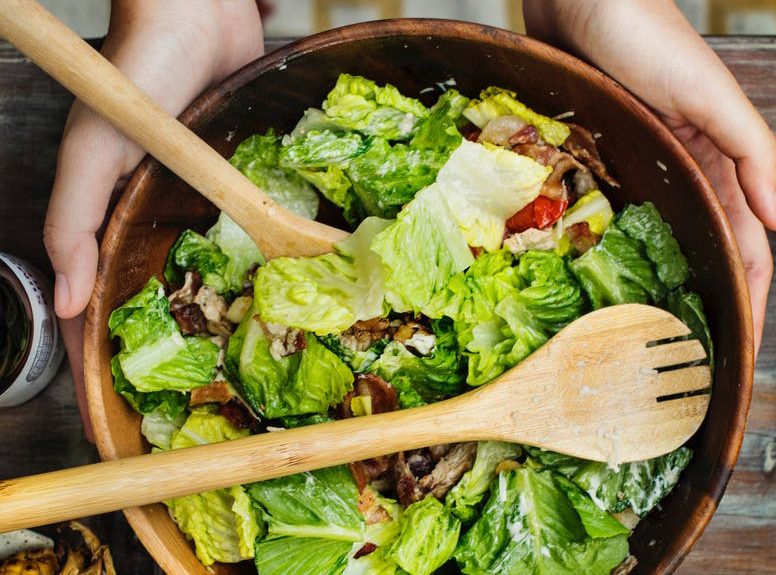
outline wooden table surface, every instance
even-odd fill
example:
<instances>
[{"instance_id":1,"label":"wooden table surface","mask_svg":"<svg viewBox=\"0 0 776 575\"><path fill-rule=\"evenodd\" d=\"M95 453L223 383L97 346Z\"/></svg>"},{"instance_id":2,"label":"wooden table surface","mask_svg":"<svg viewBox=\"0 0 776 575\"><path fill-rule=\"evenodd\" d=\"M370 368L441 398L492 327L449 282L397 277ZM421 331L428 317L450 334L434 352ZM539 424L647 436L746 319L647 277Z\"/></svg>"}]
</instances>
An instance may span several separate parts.
<instances>
[{"instance_id":1,"label":"wooden table surface","mask_svg":"<svg viewBox=\"0 0 776 575\"><path fill-rule=\"evenodd\" d=\"M0 250L17 255L50 272L42 241L42 226L55 168L57 147L72 97L12 48L0 41ZM774 464L776 457L776 280L771 287L765 335L755 374L754 393L747 431L736 470L714 519L677 573L681 575L776 574L776 498ZM68 366L63 366L54 382L43 393L23 406L0 411L0 479L69 467L99 460L95 448L84 440ZM776 129L776 38L709 38L709 42L728 65L772 128ZM161 573L134 536L120 512L95 518L94 523L106 542L110 543L121 575ZM776 253L776 233L768 233L772 249ZM281 45L282 41L269 41L268 50Z\"/></svg>"}]
</instances>

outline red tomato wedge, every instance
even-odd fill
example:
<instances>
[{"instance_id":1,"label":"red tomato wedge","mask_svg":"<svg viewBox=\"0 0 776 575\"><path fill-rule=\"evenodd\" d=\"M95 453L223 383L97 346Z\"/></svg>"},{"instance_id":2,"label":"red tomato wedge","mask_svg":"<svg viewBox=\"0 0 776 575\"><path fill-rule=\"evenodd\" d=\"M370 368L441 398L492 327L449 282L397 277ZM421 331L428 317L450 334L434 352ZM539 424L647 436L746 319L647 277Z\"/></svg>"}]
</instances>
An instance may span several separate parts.
<instances>
[{"instance_id":1,"label":"red tomato wedge","mask_svg":"<svg viewBox=\"0 0 776 575\"><path fill-rule=\"evenodd\" d=\"M531 203L527 205L508 219L506 223L507 230L511 233L519 233L531 228L543 229L548 227L558 220L565 211L568 206L568 200L563 199L553 200L543 196L539 196Z\"/></svg>"}]
</instances>

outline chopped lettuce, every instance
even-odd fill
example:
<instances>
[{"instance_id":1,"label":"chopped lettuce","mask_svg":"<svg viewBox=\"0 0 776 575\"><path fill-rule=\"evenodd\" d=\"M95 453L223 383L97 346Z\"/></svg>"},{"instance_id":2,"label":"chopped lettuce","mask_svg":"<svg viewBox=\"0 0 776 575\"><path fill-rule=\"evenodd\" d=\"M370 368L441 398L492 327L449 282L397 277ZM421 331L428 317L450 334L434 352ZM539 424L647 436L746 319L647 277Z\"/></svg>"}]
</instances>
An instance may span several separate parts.
<instances>
[{"instance_id":1,"label":"chopped lettuce","mask_svg":"<svg viewBox=\"0 0 776 575\"><path fill-rule=\"evenodd\" d=\"M442 198L469 245L493 251L500 247L503 240L506 220L537 198L543 183L551 172L552 168L543 166L532 159L501 148L491 148L464 140L440 170L436 182L441 191ZM447 213L439 213L436 217L446 217Z\"/></svg>"},{"instance_id":2,"label":"chopped lettuce","mask_svg":"<svg viewBox=\"0 0 776 575\"><path fill-rule=\"evenodd\" d=\"M184 272L188 270L196 270L200 274L203 284L213 287L220 295L228 292L231 286L225 277L229 262L229 258L215 242L191 230L185 230L178 238L170 250L164 272L165 278L170 285L183 285Z\"/></svg>"},{"instance_id":3,"label":"chopped lettuce","mask_svg":"<svg viewBox=\"0 0 776 575\"><path fill-rule=\"evenodd\" d=\"M415 387L413 382L408 376L394 376L390 382L392 387L396 390L398 402L401 409L406 409L426 405L427 403Z\"/></svg>"},{"instance_id":4,"label":"chopped lettuce","mask_svg":"<svg viewBox=\"0 0 776 575\"><path fill-rule=\"evenodd\" d=\"M516 458L523 452L518 444L496 441L483 441L478 443L476 458L473 466L448 493L445 499L445 503L459 519L467 524L477 516L476 506L480 503L487 492L492 481L496 476L496 468L503 460Z\"/></svg>"},{"instance_id":5,"label":"chopped lettuce","mask_svg":"<svg viewBox=\"0 0 776 575\"><path fill-rule=\"evenodd\" d=\"M165 501L173 518L186 536L193 540L198 558L207 566L217 562L233 563L254 557L253 543L262 531L262 524L241 486L216 490L200 494L181 497ZM248 435L248 431L236 428L224 417L217 414L212 407L194 408L184 425L172 436L171 449L183 448L235 439Z\"/></svg>"},{"instance_id":6,"label":"chopped lettuce","mask_svg":"<svg viewBox=\"0 0 776 575\"><path fill-rule=\"evenodd\" d=\"M249 235L225 213L221 212L215 225L208 230L206 236L215 243L228 258L228 262L223 277L229 286L231 294L238 294L242 292L245 283L248 279L247 274L254 266L264 263L264 258L260 251Z\"/></svg>"},{"instance_id":7,"label":"chopped lettuce","mask_svg":"<svg viewBox=\"0 0 776 575\"><path fill-rule=\"evenodd\" d=\"M172 438L185 422L187 418L186 413L181 413L174 417L170 418L164 409L159 409L144 415L141 422L141 432L146 439L155 447L164 450L170 449L172 444Z\"/></svg>"},{"instance_id":8,"label":"chopped lettuce","mask_svg":"<svg viewBox=\"0 0 776 575\"><path fill-rule=\"evenodd\" d=\"M138 392L155 392L169 390L185 391L210 383L215 375L218 352L218 346L206 339L182 336L175 321L169 313L169 302L165 296L163 286L153 277L139 293L114 311L109 318L110 336L120 338L120 350L115 359L118 365L114 369L114 377L119 367L123 376Z\"/></svg>"},{"instance_id":9,"label":"chopped lettuce","mask_svg":"<svg viewBox=\"0 0 776 575\"><path fill-rule=\"evenodd\" d=\"M389 342L389 338L384 338L375 342L365 351L361 351L352 348L345 344L339 335L330 334L319 337L320 341L331 351L334 353L356 373L361 373L366 372L383 353Z\"/></svg>"},{"instance_id":10,"label":"chopped lettuce","mask_svg":"<svg viewBox=\"0 0 776 575\"><path fill-rule=\"evenodd\" d=\"M535 471L525 466L515 470L498 474L491 487L490 497L479 519L463 537L455 552L455 557L463 573L467 575L510 575L516 573L536 574L607 575L628 555L627 535L618 529L616 520L607 521L577 500L577 506L567 495L568 485L560 486L556 477L550 471ZM585 521L591 525L593 533L587 531Z\"/></svg>"},{"instance_id":11,"label":"chopped lettuce","mask_svg":"<svg viewBox=\"0 0 776 575\"><path fill-rule=\"evenodd\" d=\"M337 246L338 251L313 258L275 258L257 271L254 285L255 301L262 320L322 334L342 332L357 321L384 316L384 282L379 258L369 248L373 238L389 227L389 222L375 218L367 218L351 236Z\"/></svg>"},{"instance_id":12,"label":"chopped lettuce","mask_svg":"<svg viewBox=\"0 0 776 575\"><path fill-rule=\"evenodd\" d=\"M347 563L352 546L350 542L341 540L309 537L284 537L276 539L257 540L255 547L255 563L257 571L262 575L342 575Z\"/></svg>"},{"instance_id":13,"label":"chopped lettuce","mask_svg":"<svg viewBox=\"0 0 776 575\"><path fill-rule=\"evenodd\" d=\"M595 309L614 304L658 302L664 298L667 290L656 274L653 264L647 257L641 242L628 236L620 229L615 221L609 227L598 244L570 264L570 268L585 291Z\"/></svg>"},{"instance_id":14,"label":"chopped lettuce","mask_svg":"<svg viewBox=\"0 0 776 575\"><path fill-rule=\"evenodd\" d=\"M417 100L401 95L397 88L391 85L379 86L374 82L363 77L341 74L336 84L323 103L323 109L328 117L343 128L390 140L404 140L410 137L418 121L429 114L428 109Z\"/></svg>"},{"instance_id":15,"label":"chopped lettuce","mask_svg":"<svg viewBox=\"0 0 776 575\"><path fill-rule=\"evenodd\" d=\"M270 419L287 416L326 412L330 406L337 404L352 387L353 375L349 368L311 334L304 335L306 345L303 350L281 357L272 356L272 343L262 322L253 314L249 313L228 341L225 362L227 371L241 395L255 411Z\"/></svg>"},{"instance_id":16,"label":"chopped lettuce","mask_svg":"<svg viewBox=\"0 0 776 575\"><path fill-rule=\"evenodd\" d=\"M419 192L412 201L403 208L396 221L375 237L370 248L381 257L385 273L386 299L395 311L424 311L434 294L444 289L453 276L469 267L474 260L463 234L455 223L453 215L444 201L442 188L435 184Z\"/></svg>"},{"instance_id":17,"label":"chopped lettuce","mask_svg":"<svg viewBox=\"0 0 776 575\"><path fill-rule=\"evenodd\" d=\"M706 318L701 298L697 293L685 290L681 287L669 293L666 299L666 308L673 314L684 322L691 330L692 337L696 338L703 344L709 359L709 364L713 370L714 364L714 349L710 331Z\"/></svg>"},{"instance_id":18,"label":"chopped lettuce","mask_svg":"<svg viewBox=\"0 0 776 575\"><path fill-rule=\"evenodd\" d=\"M354 229L366 216L366 210L358 197L353 190L352 184L341 167L333 164L324 169L297 169L297 173L315 186L323 196L337 206L343 209L343 217Z\"/></svg>"},{"instance_id":19,"label":"chopped lettuce","mask_svg":"<svg viewBox=\"0 0 776 575\"><path fill-rule=\"evenodd\" d=\"M554 146L559 146L564 143L570 133L568 125L537 113L532 110L516 99L516 92L495 87L491 87L481 91L480 100L472 100L463 113L465 117L480 128L484 128L490 120L497 116L510 115L516 116L527 123L536 127L542 139Z\"/></svg>"},{"instance_id":20,"label":"chopped lettuce","mask_svg":"<svg viewBox=\"0 0 776 575\"><path fill-rule=\"evenodd\" d=\"M362 541L365 536L365 520L357 508L358 490L347 466L338 466L250 484L246 488L253 501L262 509L267 525L267 540L285 537L318 538L348 542Z\"/></svg>"},{"instance_id":21,"label":"chopped lettuce","mask_svg":"<svg viewBox=\"0 0 776 575\"><path fill-rule=\"evenodd\" d=\"M396 377L406 377L412 382L412 386L426 402L432 402L460 393L465 383L466 372L461 360L455 332L450 320L435 320L432 330L435 335L435 343L432 353L427 356L420 356L413 353L399 341L393 341L388 344L380 357L369 367L369 371L374 372L387 381L392 383Z\"/></svg>"},{"instance_id":22,"label":"chopped lettuce","mask_svg":"<svg viewBox=\"0 0 776 575\"><path fill-rule=\"evenodd\" d=\"M676 485L682 472L692 459L692 451L684 446L664 456L645 461L622 464L618 470L613 470L605 463L587 461L534 448L526 447L531 457L543 465L555 470L586 491L600 508L608 512L617 513L630 508L639 516L643 516L656 506Z\"/></svg>"},{"instance_id":23,"label":"chopped lettuce","mask_svg":"<svg viewBox=\"0 0 776 575\"><path fill-rule=\"evenodd\" d=\"M658 277L662 283L670 289L676 288L685 282L688 277L688 264L676 240L673 236L671 228L662 218L652 202L646 202L638 206L630 204L617 216L617 225L628 236L643 243L648 259L655 264Z\"/></svg>"},{"instance_id":24,"label":"chopped lettuce","mask_svg":"<svg viewBox=\"0 0 776 575\"><path fill-rule=\"evenodd\" d=\"M385 218L394 218L401 207L412 199L419 190L433 183L439 170L447 159L447 154L431 149L418 149L402 144L390 145L386 139L375 138L366 152L352 160L347 170L347 175L352 183L355 193L368 214Z\"/></svg>"},{"instance_id":25,"label":"chopped lettuce","mask_svg":"<svg viewBox=\"0 0 776 575\"><path fill-rule=\"evenodd\" d=\"M460 145L462 138L457 126L461 119L463 111L469 103L469 99L461 95L457 90L451 89L442 94L435 105L431 109L429 115L419 122L417 129L410 143L411 147L423 149L431 149L447 153L451 152Z\"/></svg>"},{"instance_id":26,"label":"chopped lettuce","mask_svg":"<svg viewBox=\"0 0 776 575\"><path fill-rule=\"evenodd\" d=\"M360 135L352 132L336 133L329 130L319 131L311 130L301 138L281 148L279 155L279 165L284 168L325 168L332 165L341 166L347 165L351 159L364 152L368 145Z\"/></svg>"},{"instance_id":27,"label":"chopped lettuce","mask_svg":"<svg viewBox=\"0 0 776 575\"><path fill-rule=\"evenodd\" d=\"M387 556L411 575L429 575L450 559L458 541L461 526L459 520L431 494L421 501L412 504L405 511L402 518L400 534L391 547Z\"/></svg>"},{"instance_id":28,"label":"chopped lettuce","mask_svg":"<svg viewBox=\"0 0 776 575\"><path fill-rule=\"evenodd\" d=\"M279 166L281 142L280 137L276 136L273 130L269 130L265 135L253 135L239 145L229 161L258 187L273 199L293 212L308 219L314 219L317 213L319 200L317 195L308 182L292 170Z\"/></svg>"},{"instance_id":29,"label":"chopped lettuce","mask_svg":"<svg viewBox=\"0 0 776 575\"><path fill-rule=\"evenodd\" d=\"M114 356L111 361L111 369L114 380L114 390L118 393L138 412L142 414L156 413L164 416L172 421L185 412L189 399L188 393L171 390L148 392L138 391L126 378L121 369L118 356Z\"/></svg>"}]
</instances>

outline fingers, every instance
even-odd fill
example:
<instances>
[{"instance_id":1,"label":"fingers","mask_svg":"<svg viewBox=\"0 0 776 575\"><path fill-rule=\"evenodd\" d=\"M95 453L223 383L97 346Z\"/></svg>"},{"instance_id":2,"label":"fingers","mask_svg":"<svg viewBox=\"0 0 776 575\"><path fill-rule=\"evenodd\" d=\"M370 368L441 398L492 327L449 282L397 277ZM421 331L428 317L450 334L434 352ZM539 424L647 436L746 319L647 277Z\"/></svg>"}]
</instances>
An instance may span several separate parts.
<instances>
[{"instance_id":1,"label":"fingers","mask_svg":"<svg viewBox=\"0 0 776 575\"><path fill-rule=\"evenodd\" d=\"M126 140L104 121L77 103L71 111L59 153L57 171L44 228L44 241L55 272L55 310L61 318L73 318L84 310L91 294L96 274L98 250L95 234L102 224L114 185L124 169L128 146Z\"/></svg>"}]
</instances>

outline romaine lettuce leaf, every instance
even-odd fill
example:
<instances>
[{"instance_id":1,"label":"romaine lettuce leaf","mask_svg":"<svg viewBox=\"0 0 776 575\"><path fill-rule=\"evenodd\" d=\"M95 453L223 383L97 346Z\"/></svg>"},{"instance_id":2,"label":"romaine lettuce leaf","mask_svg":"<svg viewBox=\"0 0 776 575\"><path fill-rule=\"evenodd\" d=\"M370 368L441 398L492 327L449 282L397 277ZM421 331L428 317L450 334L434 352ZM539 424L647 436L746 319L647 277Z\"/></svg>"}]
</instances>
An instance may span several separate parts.
<instances>
[{"instance_id":1,"label":"romaine lettuce leaf","mask_svg":"<svg viewBox=\"0 0 776 575\"><path fill-rule=\"evenodd\" d=\"M409 506L404 512L401 523L401 532L391 547L387 556L411 575L429 575L450 559L458 541L461 526L459 520L432 495L428 495L426 498Z\"/></svg>"},{"instance_id":2,"label":"romaine lettuce leaf","mask_svg":"<svg viewBox=\"0 0 776 575\"><path fill-rule=\"evenodd\" d=\"M664 456L645 461L622 464L618 470L613 470L605 463L587 461L530 447L525 447L533 459L565 476L588 493L599 508L612 513L618 513L630 508L639 516L643 516L656 506L677 484L681 473L689 463L692 457L692 451L684 446Z\"/></svg>"},{"instance_id":3,"label":"romaine lettuce leaf","mask_svg":"<svg viewBox=\"0 0 776 575\"><path fill-rule=\"evenodd\" d=\"M691 330L692 337L696 338L704 345L709 359L709 364L712 369L714 368L714 348L702 301L700 297L697 293L685 290L683 287L670 291L666 299L666 309L684 322Z\"/></svg>"},{"instance_id":4,"label":"romaine lettuce leaf","mask_svg":"<svg viewBox=\"0 0 776 575\"><path fill-rule=\"evenodd\" d=\"M199 271L203 284L213 287L220 295L228 292L231 286L225 276L229 262L229 258L215 242L191 230L184 230L170 249L164 272L165 278L170 285L182 285L184 280L184 272L188 270L194 270Z\"/></svg>"},{"instance_id":5,"label":"romaine lettuce leaf","mask_svg":"<svg viewBox=\"0 0 776 575\"><path fill-rule=\"evenodd\" d=\"M483 441L478 443L476 458L473 466L448 493L445 499L446 506L463 522L468 523L476 517L477 513L476 506L480 503L487 492L492 481L496 476L496 468L503 460L517 458L522 452L521 447L517 444L495 441Z\"/></svg>"},{"instance_id":6,"label":"romaine lettuce leaf","mask_svg":"<svg viewBox=\"0 0 776 575\"><path fill-rule=\"evenodd\" d=\"M110 336L120 338L120 351L115 358L125 379L139 392L154 392L166 390L184 391L210 383L215 374L218 351L218 346L206 339L182 336L175 321L169 313L169 302L165 296L163 286L153 277L139 293L114 311L109 319ZM114 367L114 377L118 370Z\"/></svg>"},{"instance_id":7,"label":"romaine lettuce leaf","mask_svg":"<svg viewBox=\"0 0 776 575\"><path fill-rule=\"evenodd\" d=\"M431 149L443 152L450 153L460 145L462 138L457 126L462 116L463 111L469 103L469 99L461 95L457 90L451 89L442 94L434 106L430 109L430 114L421 120L418 124L415 134L409 144L415 148Z\"/></svg>"},{"instance_id":8,"label":"romaine lettuce leaf","mask_svg":"<svg viewBox=\"0 0 776 575\"><path fill-rule=\"evenodd\" d=\"M622 232L615 221L608 228L600 242L570 264L570 268L585 291L595 309L614 304L660 302L665 296L667 290L656 274L653 264L647 257L642 243Z\"/></svg>"},{"instance_id":9,"label":"romaine lettuce leaf","mask_svg":"<svg viewBox=\"0 0 776 575\"><path fill-rule=\"evenodd\" d=\"M197 556L206 567L217 561L229 563L237 562L254 557L253 543L262 530L262 524L241 486L181 497L165 501L173 518L186 536L194 541ZM235 427L224 417L217 414L213 407L194 408L191 414L179 431L172 436L171 449L177 449L241 438L247 436L249 432Z\"/></svg>"},{"instance_id":10,"label":"romaine lettuce leaf","mask_svg":"<svg viewBox=\"0 0 776 575\"><path fill-rule=\"evenodd\" d=\"M363 517L357 508L358 490L347 466L338 466L250 484L246 488L253 501L261 507L267 523L267 540L288 537L319 538L349 542L346 554L350 549L350 543L365 540L365 525Z\"/></svg>"},{"instance_id":11,"label":"romaine lettuce leaf","mask_svg":"<svg viewBox=\"0 0 776 575\"><path fill-rule=\"evenodd\" d=\"M318 131L313 130L308 132L301 138L287 145L282 146L279 153L279 163L281 167L294 169L301 168L325 168L332 165L345 166L355 157L364 152L369 144L358 134L353 132L335 133L330 130Z\"/></svg>"},{"instance_id":12,"label":"romaine lettuce leaf","mask_svg":"<svg viewBox=\"0 0 776 575\"><path fill-rule=\"evenodd\" d=\"M317 188L323 196L337 206L343 209L343 216L349 225L355 228L367 215L366 210L353 189L352 184L341 167L335 165L331 165L324 169L297 169L297 173Z\"/></svg>"},{"instance_id":13,"label":"romaine lettuce leaf","mask_svg":"<svg viewBox=\"0 0 776 575\"><path fill-rule=\"evenodd\" d=\"M322 106L327 116L343 128L390 140L402 140L410 137L419 119L429 114L428 109L417 100L403 96L395 87L389 84L382 87L363 77L341 74L335 86L328 95Z\"/></svg>"},{"instance_id":14,"label":"romaine lettuce leaf","mask_svg":"<svg viewBox=\"0 0 776 575\"><path fill-rule=\"evenodd\" d=\"M676 288L685 282L688 277L688 264L676 240L673 236L671 228L662 218L652 202L646 202L638 206L630 204L617 216L617 226L630 237L643 243L648 258L656 267L658 279L670 289Z\"/></svg>"},{"instance_id":15,"label":"romaine lettuce leaf","mask_svg":"<svg viewBox=\"0 0 776 575\"><path fill-rule=\"evenodd\" d=\"M187 418L187 414L181 413L171 419L163 409L159 409L144 415L141 422L141 432L148 442L157 448L164 450L170 449L173 437L185 422ZM171 393L169 392L154 392L157 393Z\"/></svg>"},{"instance_id":16,"label":"romaine lettuce leaf","mask_svg":"<svg viewBox=\"0 0 776 575\"><path fill-rule=\"evenodd\" d=\"M352 546L350 542L341 540L306 537L284 537L275 539L257 540L255 547L255 563L257 571L262 575L342 575L347 563Z\"/></svg>"},{"instance_id":17,"label":"romaine lettuce leaf","mask_svg":"<svg viewBox=\"0 0 776 575\"><path fill-rule=\"evenodd\" d=\"M427 404L415 387L413 382L408 376L396 376L391 381L391 385L396 390L398 402L401 409L405 409L422 406Z\"/></svg>"},{"instance_id":18,"label":"romaine lettuce leaf","mask_svg":"<svg viewBox=\"0 0 776 575\"><path fill-rule=\"evenodd\" d=\"M496 87L489 87L481 92L479 100L472 100L468 107L463 112L464 116L480 128L484 128L491 119L498 116L509 115L516 116L527 123L536 127L542 139L554 146L560 146L570 134L570 130L567 125L535 112L516 99L516 92Z\"/></svg>"},{"instance_id":19,"label":"romaine lettuce leaf","mask_svg":"<svg viewBox=\"0 0 776 575\"><path fill-rule=\"evenodd\" d=\"M360 373L366 372L377 359L382 355L390 340L388 338L384 338L375 342L365 351L360 351L345 345L339 335L330 334L319 337L320 341L331 351L350 367L353 372Z\"/></svg>"},{"instance_id":20,"label":"romaine lettuce leaf","mask_svg":"<svg viewBox=\"0 0 776 575\"><path fill-rule=\"evenodd\" d=\"M539 194L542 185L553 169L547 166L543 166L532 159L501 148L491 148L468 141L462 141L439 171L436 184L442 191L441 195L455 221L460 228L469 245L492 251L499 249L503 240L506 220L535 199ZM437 217L446 217L447 213L439 213Z\"/></svg>"},{"instance_id":21,"label":"romaine lettuce leaf","mask_svg":"<svg viewBox=\"0 0 776 575\"><path fill-rule=\"evenodd\" d=\"M309 219L314 219L318 209L318 197L310 184L292 170L280 167L279 160L281 142L280 137L276 136L273 130L269 130L265 135L253 135L239 145L229 161L258 187L273 199L293 212Z\"/></svg>"},{"instance_id":22,"label":"romaine lettuce leaf","mask_svg":"<svg viewBox=\"0 0 776 575\"><path fill-rule=\"evenodd\" d=\"M412 386L426 402L432 402L460 393L464 387L466 371L461 359L454 329L451 320L435 320L432 329L435 335L434 349L429 356L419 356L409 351L400 341L393 341L388 344L380 357L370 366L368 371L377 373L380 377L391 383L398 377L406 377L412 382Z\"/></svg>"},{"instance_id":23,"label":"romaine lettuce leaf","mask_svg":"<svg viewBox=\"0 0 776 575\"><path fill-rule=\"evenodd\" d=\"M510 575L514 573L572 575L606 575L628 555L627 535L621 534L604 538L593 537L587 532L577 509L549 471L535 471L525 466L515 470L499 474L492 484L490 496L480 518L463 537L455 552L455 557L463 573L467 575ZM610 532L616 531L615 524L605 523Z\"/></svg>"},{"instance_id":24,"label":"romaine lettuce leaf","mask_svg":"<svg viewBox=\"0 0 776 575\"><path fill-rule=\"evenodd\" d=\"M353 375L346 365L311 334L305 334L306 345L305 349L277 359L271 354L271 343L260 320L253 314L249 313L228 341L225 362L227 371L242 397L259 413L270 419L287 416L326 412L330 406L337 404L352 387Z\"/></svg>"},{"instance_id":25,"label":"romaine lettuce leaf","mask_svg":"<svg viewBox=\"0 0 776 575\"><path fill-rule=\"evenodd\" d=\"M252 239L226 213L221 212L215 225L207 231L206 236L215 243L228 258L228 262L223 276L230 288L231 294L241 294L247 278L248 271L256 265L264 263L264 257Z\"/></svg>"},{"instance_id":26,"label":"romaine lettuce leaf","mask_svg":"<svg viewBox=\"0 0 776 575\"><path fill-rule=\"evenodd\" d=\"M448 154L431 149L418 149L402 144L391 145L384 138L375 138L366 152L352 160L346 172L353 185L355 193L368 214L385 218L394 218L401 207L412 199L419 190L433 183L439 170L447 160Z\"/></svg>"},{"instance_id":27,"label":"romaine lettuce leaf","mask_svg":"<svg viewBox=\"0 0 776 575\"><path fill-rule=\"evenodd\" d=\"M257 271L254 285L255 301L261 318L265 321L314 332L321 335L342 332L357 321L384 316L384 284L380 259L369 248L373 238L389 227L389 222L375 218L367 218L351 236L337 246L338 252L311 258L275 258Z\"/></svg>"},{"instance_id":28,"label":"romaine lettuce leaf","mask_svg":"<svg viewBox=\"0 0 776 575\"><path fill-rule=\"evenodd\" d=\"M185 412L189 399L189 393L171 390L148 392L139 392L124 376L119 361L118 356L114 356L111 361L111 369L114 380L114 390L118 393L138 412L142 414L158 413L172 421Z\"/></svg>"},{"instance_id":29,"label":"romaine lettuce leaf","mask_svg":"<svg viewBox=\"0 0 776 575\"><path fill-rule=\"evenodd\" d=\"M455 222L454 217L444 201L442 188L434 184L419 192L412 201L403 208L395 222L375 237L370 248L381 257L385 273L386 299L393 309L400 312L410 311L423 312L433 296L444 288L453 276L469 267L474 260L465 238Z\"/></svg>"}]
</instances>

